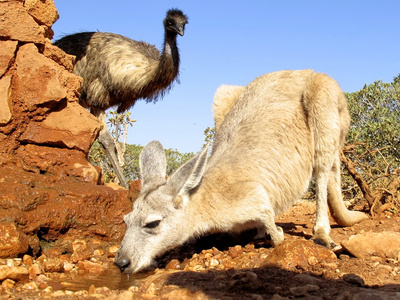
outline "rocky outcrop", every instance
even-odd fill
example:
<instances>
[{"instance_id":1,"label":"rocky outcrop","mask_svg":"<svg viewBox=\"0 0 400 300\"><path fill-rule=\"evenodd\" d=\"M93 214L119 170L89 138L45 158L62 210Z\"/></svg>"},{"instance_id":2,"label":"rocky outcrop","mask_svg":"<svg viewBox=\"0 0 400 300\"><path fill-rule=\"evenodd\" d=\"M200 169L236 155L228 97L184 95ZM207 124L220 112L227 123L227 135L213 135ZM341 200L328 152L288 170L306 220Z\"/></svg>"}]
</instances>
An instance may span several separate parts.
<instances>
[{"instance_id":1,"label":"rocky outcrop","mask_svg":"<svg viewBox=\"0 0 400 300\"><path fill-rule=\"evenodd\" d=\"M101 128L100 122L78 103L82 79L71 73L75 57L66 54L50 42L54 32L50 28L58 18L58 13L52 0L6 0L0 2L0 257L15 257L28 251L34 254L43 251L43 245L56 244L66 251L72 247L68 244L77 234L81 239L94 237L105 240L118 240L122 238L125 227L121 217L131 209L126 190L117 191L102 185L101 170L88 162L87 155Z\"/></svg>"}]
</instances>

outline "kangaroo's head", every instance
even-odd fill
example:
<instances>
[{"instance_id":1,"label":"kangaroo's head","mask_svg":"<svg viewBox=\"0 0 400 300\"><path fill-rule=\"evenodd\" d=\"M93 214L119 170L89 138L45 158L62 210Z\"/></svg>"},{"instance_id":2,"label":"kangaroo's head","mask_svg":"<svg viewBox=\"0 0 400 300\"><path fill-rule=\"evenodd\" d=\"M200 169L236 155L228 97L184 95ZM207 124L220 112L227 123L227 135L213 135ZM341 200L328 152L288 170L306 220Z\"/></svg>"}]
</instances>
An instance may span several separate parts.
<instances>
[{"instance_id":1,"label":"kangaroo's head","mask_svg":"<svg viewBox=\"0 0 400 300\"><path fill-rule=\"evenodd\" d=\"M146 146L141 153L139 161L142 180L141 193L133 205L133 210L123 218L128 227L114 262L123 273L133 273L149 267L157 256L161 255L168 250L185 242L194 231L187 226L189 216L185 215L191 192L199 185L204 172L207 160L208 146L193 158L180 167L176 172L166 179L166 158L163 147L159 142L153 141Z\"/></svg>"}]
</instances>

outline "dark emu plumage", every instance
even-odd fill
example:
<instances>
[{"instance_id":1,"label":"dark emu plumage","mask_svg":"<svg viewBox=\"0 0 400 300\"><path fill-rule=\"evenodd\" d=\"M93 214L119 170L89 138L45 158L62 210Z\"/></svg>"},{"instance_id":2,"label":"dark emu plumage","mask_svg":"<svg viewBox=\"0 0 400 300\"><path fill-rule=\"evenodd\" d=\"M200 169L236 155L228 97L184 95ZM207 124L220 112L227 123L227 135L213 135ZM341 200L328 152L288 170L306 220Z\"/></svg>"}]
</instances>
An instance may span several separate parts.
<instances>
[{"instance_id":1,"label":"dark emu plumage","mask_svg":"<svg viewBox=\"0 0 400 300\"><path fill-rule=\"evenodd\" d=\"M112 106L118 106L117 113L121 113L132 107L138 99L144 99L148 102L155 102L160 98L171 88L171 84L178 78L180 58L176 40L178 34L183 37L185 26L188 22L187 16L177 9L170 9L167 13L163 22L165 31L164 44L162 53L154 46L141 41L135 41L118 34L99 32L84 32L66 36L55 42L56 45L67 53L76 56L74 68L74 73L84 79L79 102L85 107L103 123L103 128L99 136L98 141L104 148L122 186L129 188L117 159L118 155L115 143L107 129L105 111Z\"/></svg>"}]
</instances>

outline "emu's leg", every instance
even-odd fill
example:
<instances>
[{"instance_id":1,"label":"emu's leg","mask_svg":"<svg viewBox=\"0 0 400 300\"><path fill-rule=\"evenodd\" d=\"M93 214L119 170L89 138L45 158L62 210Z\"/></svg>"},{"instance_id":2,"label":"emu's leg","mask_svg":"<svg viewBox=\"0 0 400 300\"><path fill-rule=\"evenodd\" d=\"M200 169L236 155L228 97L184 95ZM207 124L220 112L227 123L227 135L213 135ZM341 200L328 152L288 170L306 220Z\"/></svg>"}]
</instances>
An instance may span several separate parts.
<instances>
[{"instance_id":1,"label":"emu's leg","mask_svg":"<svg viewBox=\"0 0 400 300\"><path fill-rule=\"evenodd\" d=\"M103 128L100 132L98 139L99 143L103 146L107 157L111 163L116 174L120 182L121 186L122 186L128 189L129 187L124 176L121 168L119 164L118 157L123 157L118 152L119 147L117 148L115 144L114 140L109 132L108 132L106 124L106 114L104 110L96 109L91 108L91 113L97 117L103 124Z\"/></svg>"}]
</instances>

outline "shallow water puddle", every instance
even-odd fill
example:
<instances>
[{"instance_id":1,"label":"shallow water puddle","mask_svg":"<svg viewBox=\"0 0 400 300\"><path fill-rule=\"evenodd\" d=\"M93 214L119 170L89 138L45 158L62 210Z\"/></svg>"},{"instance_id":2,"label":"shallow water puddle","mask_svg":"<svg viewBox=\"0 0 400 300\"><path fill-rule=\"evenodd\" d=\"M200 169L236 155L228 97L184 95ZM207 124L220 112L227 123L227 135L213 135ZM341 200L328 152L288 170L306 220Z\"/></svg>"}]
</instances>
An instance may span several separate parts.
<instances>
[{"instance_id":1,"label":"shallow water puddle","mask_svg":"<svg viewBox=\"0 0 400 300\"><path fill-rule=\"evenodd\" d=\"M96 288L102 287L106 287L112 290L125 290L132 286L136 286L140 284L142 280L155 273L154 272L150 272L135 274L121 274L118 270L114 270L113 268L100 274L90 274L86 273L80 274L69 274L62 278L52 278L61 285L59 289L63 290L78 291L85 290L89 290L92 285Z\"/></svg>"}]
</instances>

